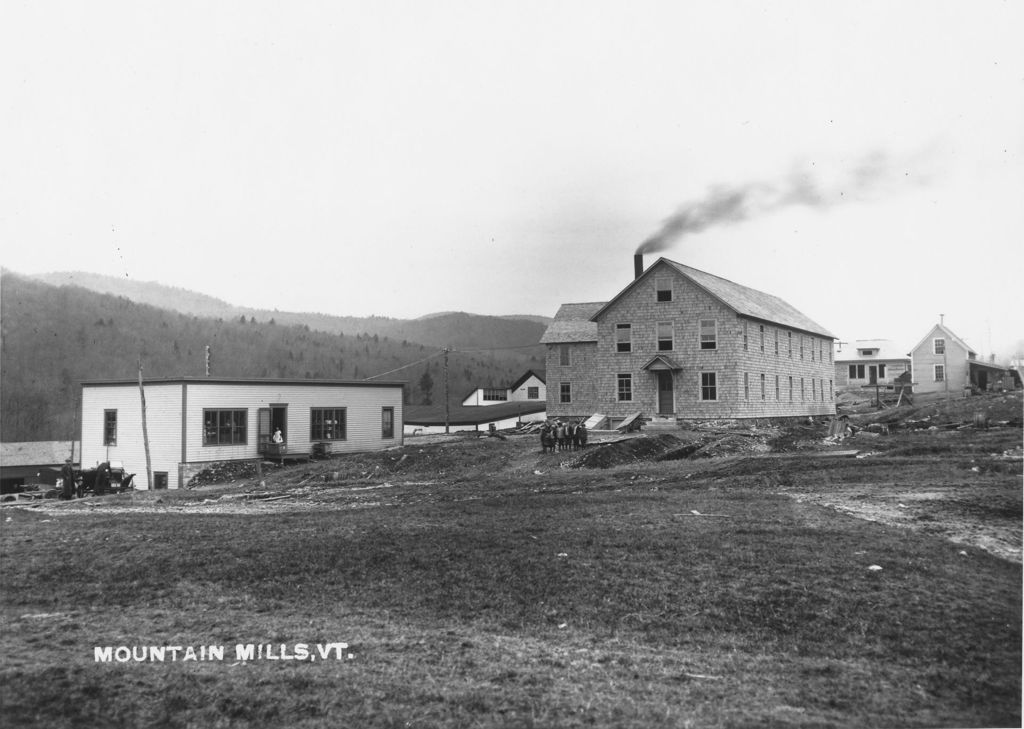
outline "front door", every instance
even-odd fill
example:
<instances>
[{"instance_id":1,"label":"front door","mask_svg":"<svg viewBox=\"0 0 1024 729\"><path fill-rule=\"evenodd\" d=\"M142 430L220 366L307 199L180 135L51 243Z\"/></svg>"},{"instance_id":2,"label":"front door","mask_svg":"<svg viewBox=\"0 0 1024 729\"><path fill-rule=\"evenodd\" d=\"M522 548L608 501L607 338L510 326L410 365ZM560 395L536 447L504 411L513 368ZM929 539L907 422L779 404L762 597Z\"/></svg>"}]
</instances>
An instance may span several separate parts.
<instances>
[{"instance_id":1,"label":"front door","mask_svg":"<svg viewBox=\"0 0 1024 729\"><path fill-rule=\"evenodd\" d=\"M284 441L287 441L287 406L279 405L271 405L271 427L272 431L280 430Z\"/></svg>"},{"instance_id":2,"label":"front door","mask_svg":"<svg viewBox=\"0 0 1024 729\"><path fill-rule=\"evenodd\" d=\"M673 375L672 371L666 370L657 370L658 390L658 413L667 415L674 413L673 380Z\"/></svg>"},{"instance_id":3,"label":"front door","mask_svg":"<svg viewBox=\"0 0 1024 729\"><path fill-rule=\"evenodd\" d=\"M878 380L878 366L871 365L869 368L869 384L877 384Z\"/></svg>"}]
</instances>

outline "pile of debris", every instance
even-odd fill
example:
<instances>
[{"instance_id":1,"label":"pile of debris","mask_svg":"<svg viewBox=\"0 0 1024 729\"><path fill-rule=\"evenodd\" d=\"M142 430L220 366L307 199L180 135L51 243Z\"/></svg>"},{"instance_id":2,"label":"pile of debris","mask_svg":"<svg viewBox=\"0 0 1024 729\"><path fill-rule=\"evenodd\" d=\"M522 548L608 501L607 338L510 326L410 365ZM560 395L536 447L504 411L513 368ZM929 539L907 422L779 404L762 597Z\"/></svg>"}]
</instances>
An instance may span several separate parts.
<instances>
[{"instance_id":1,"label":"pile of debris","mask_svg":"<svg viewBox=\"0 0 1024 729\"><path fill-rule=\"evenodd\" d=\"M680 448L683 443L679 438L669 434L661 434L653 436L628 437L602 444L596 444L582 454L563 464L565 468L608 468L620 465L655 460L667 453Z\"/></svg>"},{"instance_id":2,"label":"pile of debris","mask_svg":"<svg viewBox=\"0 0 1024 729\"><path fill-rule=\"evenodd\" d=\"M225 461L210 464L190 479L185 488L193 488L216 484L228 484L234 481L254 478L257 474L257 467L254 461Z\"/></svg>"}]
</instances>

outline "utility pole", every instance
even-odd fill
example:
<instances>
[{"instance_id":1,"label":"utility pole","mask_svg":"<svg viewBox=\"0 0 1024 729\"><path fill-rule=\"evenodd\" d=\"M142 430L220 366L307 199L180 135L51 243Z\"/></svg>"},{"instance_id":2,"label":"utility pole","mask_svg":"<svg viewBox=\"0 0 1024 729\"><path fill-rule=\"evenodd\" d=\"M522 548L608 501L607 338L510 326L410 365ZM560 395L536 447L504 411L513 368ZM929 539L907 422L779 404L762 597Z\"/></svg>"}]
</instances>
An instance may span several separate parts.
<instances>
[{"instance_id":1,"label":"utility pole","mask_svg":"<svg viewBox=\"0 0 1024 729\"><path fill-rule=\"evenodd\" d=\"M142 428L146 460L147 480L147 489L153 489L151 458L148 436L146 410L146 404L143 383L143 369L141 355L138 360L138 379L140 392L141 406Z\"/></svg>"},{"instance_id":2,"label":"utility pole","mask_svg":"<svg viewBox=\"0 0 1024 729\"><path fill-rule=\"evenodd\" d=\"M70 456L73 465L75 461L75 441L78 431L78 417L80 404L76 399L73 416L73 424L71 446L71 452Z\"/></svg>"},{"instance_id":3,"label":"utility pole","mask_svg":"<svg viewBox=\"0 0 1024 729\"><path fill-rule=\"evenodd\" d=\"M450 418L449 391L448 390L449 383L448 368L448 354L450 350L447 346L444 349L444 365L443 370L444 390L445 412L445 434L450 434L450 429L449 422Z\"/></svg>"}]
</instances>

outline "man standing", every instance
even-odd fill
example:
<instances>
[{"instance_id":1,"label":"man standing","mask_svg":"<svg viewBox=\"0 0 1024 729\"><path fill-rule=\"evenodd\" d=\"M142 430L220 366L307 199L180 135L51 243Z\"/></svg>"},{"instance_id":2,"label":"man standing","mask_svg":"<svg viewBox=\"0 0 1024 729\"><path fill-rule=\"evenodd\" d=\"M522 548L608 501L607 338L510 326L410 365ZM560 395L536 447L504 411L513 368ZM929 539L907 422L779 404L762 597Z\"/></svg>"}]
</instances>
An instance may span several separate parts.
<instances>
[{"instance_id":1,"label":"man standing","mask_svg":"<svg viewBox=\"0 0 1024 729\"><path fill-rule=\"evenodd\" d=\"M62 486L62 498L66 500L70 500L74 498L75 492L75 475L72 461L69 457L65 462L61 470Z\"/></svg>"}]
</instances>

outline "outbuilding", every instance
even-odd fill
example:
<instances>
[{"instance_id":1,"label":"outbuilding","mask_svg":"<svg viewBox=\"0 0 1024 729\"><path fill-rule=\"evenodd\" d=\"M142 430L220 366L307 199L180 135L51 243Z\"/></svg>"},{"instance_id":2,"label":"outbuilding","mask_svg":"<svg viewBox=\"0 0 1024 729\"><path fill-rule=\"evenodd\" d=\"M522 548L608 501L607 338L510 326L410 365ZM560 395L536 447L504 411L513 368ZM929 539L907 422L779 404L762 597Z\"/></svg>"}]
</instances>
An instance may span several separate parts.
<instances>
[{"instance_id":1,"label":"outbuilding","mask_svg":"<svg viewBox=\"0 0 1024 729\"><path fill-rule=\"evenodd\" d=\"M104 461L122 461L126 469L136 473L136 489L183 488L197 472L217 462L253 460L267 456L325 454L380 450L403 444L403 382L180 377L144 381L142 389L136 380L95 381L82 383L81 462L83 469ZM153 483L148 481L143 421L143 397ZM275 443L277 430L282 443Z\"/></svg>"}]
</instances>

